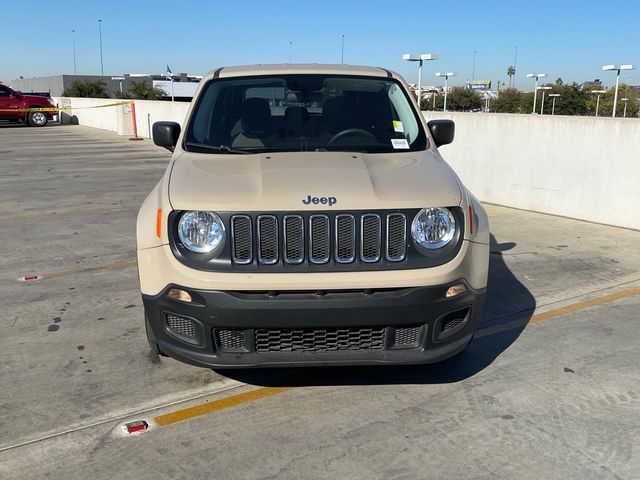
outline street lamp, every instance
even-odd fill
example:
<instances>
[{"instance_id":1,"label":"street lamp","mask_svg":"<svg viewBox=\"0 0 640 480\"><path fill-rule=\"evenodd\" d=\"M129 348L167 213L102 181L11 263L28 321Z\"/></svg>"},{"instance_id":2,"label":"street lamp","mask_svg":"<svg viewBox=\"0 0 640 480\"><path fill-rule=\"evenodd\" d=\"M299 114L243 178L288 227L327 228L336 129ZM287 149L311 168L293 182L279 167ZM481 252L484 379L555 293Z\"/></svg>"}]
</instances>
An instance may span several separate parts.
<instances>
[{"instance_id":1,"label":"street lamp","mask_svg":"<svg viewBox=\"0 0 640 480\"><path fill-rule=\"evenodd\" d=\"M553 98L552 105L552 116L555 115L555 110L556 98L560 97L562 95L555 93L557 94L549 94L549 97Z\"/></svg>"},{"instance_id":2,"label":"street lamp","mask_svg":"<svg viewBox=\"0 0 640 480\"><path fill-rule=\"evenodd\" d=\"M101 32L101 28L102 20L98 18L99 32L100 51L101 71L101 75L104 76L103 59L102 39Z\"/></svg>"},{"instance_id":3,"label":"street lamp","mask_svg":"<svg viewBox=\"0 0 640 480\"><path fill-rule=\"evenodd\" d=\"M74 75L77 75L76 60L76 54L75 35L75 29L73 29L72 32L73 53L73 59L74 71Z\"/></svg>"},{"instance_id":4,"label":"street lamp","mask_svg":"<svg viewBox=\"0 0 640 480\"><path fill-rule=\"evenodd\" d=\"M453 72L447 72L445 73L437 72L435 77L443 77L445 78L444 91L444 102L443 111L447 112L447 101L448 81L448 77L452 77L457 75Z\"/></svg>"},{"instance_id":5,"label":"street lamp","mask_svg":"<svg viewBox=\"0 0 640 480\"><path fill-rule=\"evenodd\" d=\"M540 90L542 90L542 97L540 114L543 115L544 101L545 92L546 90L550 90L553 88L549 86L542 86L537 88Z\"/></svg>"},{"instance_id":6,"label":"street lamp","mask_svg":"<svg viewBox=\"0 0 640 480\"><path fill-rule=\"evenodd\" d=\"M595 116L598 117L599 105L600 101L600 97L601 95L606 93L606 90L591 90L591 92L589 93L596 94L597 96L597 100Z\"/></svg>"},{"instance_id":7,"label":"street lamp","mask_svg":"<svg viewBox=\"0 0 640 480\"><path fill-rule=\"evenodd\" d=\"M408 61L415 62L415 61L419 62L418 79L417 95L418 101L418 106L420 110L421 92L421 85L422 71L423 61L435 60L439 59L437 54L428 53L430 54L422 54L418 55L414 54L404 54L402 58Z\"/></svg>"},{"instance_id":8,"label":"street lamp","mask_svg":"<svg viewBox=\"0 0 640 480\"><path fill-rule=\"evenodd\" d=\"M635 69L634 65L629 64L621 65L615 65L612 64L608 65L604 65L602 68L603 71L617 71L616 77L616 81L614 99L612 118L616 116L616 111L618 94L619 80L621 70L633 70Z\"/></svg>"},{"instance_id":9,"label":"street lamp","mask_svg":"<svg viewBox=\"0 0 640 480\"><path fill-rule=\"evenodd\" d=\"M540 78L544 78L548 75L545 73L539 73L535 74L531 73L527 74L527 78L534 78L535 80L534 93L534 97L532 113L535 113L536 104L537 100L538 79Z\"/></svg>"},{"instance_id":10,"label":"street lamp","mask_svg":"<svg viewBox=\"0 0 640 480\"><path fill-rule=\"evenodd\" d=\"M627 108L627 106L628 98L624 97L626 98L621 98L621 101L624 102L623 118L626 118Z\"/></svg>"}]
</instances>

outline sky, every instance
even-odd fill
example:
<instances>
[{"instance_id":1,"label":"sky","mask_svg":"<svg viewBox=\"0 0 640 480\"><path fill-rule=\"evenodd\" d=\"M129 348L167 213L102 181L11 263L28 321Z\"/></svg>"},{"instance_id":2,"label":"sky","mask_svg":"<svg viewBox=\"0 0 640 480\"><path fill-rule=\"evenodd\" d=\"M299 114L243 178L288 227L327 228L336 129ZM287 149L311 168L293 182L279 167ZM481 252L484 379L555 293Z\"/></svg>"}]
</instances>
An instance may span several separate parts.
<instances>
[{"instance_id":1,"label":"sky","mask_svg":"<svg viewBox=\"0 0 640 480\"><path fill-rule=\"evenodd\" d=\"M401 60L404 53L437 53L440 59L424 63L423 85L441 85L443 80L435 77L435 72L457 72L449 85L461 85L472 76L475 50L475 78L508 83L507 67L514 64L516 45L518 49L515 87L531 91L534 82L526 77L526 73L548 73L548 79L580 82L600 78L608 85L615 83L615 73L600 70L604 64L634 64L640 67L640 0L624 0L613 2L540 0L536 2L508 1L480 2L476 0L401 2L395 0L339 1L334 0L306 1L254 0L218 1L173 0L135 1L24 0L10 13L21 21L2 21L4 44L0 65L0 80L9 83L20 76L29 77L73 73L73 33L75 29L77 74L100 74L100 56L98 19L102 19L102 39L105 76L132 73L162 74L168 64L174 73L204 74L218 66L263 63L286 63L291 56L293 63L341 63L342 34L344 38L344 63L379 66L399 72L411 83L417 82L417 64ZM640 70L624 73L620 80L640 85Z\"/></svg>"}]
</instances>

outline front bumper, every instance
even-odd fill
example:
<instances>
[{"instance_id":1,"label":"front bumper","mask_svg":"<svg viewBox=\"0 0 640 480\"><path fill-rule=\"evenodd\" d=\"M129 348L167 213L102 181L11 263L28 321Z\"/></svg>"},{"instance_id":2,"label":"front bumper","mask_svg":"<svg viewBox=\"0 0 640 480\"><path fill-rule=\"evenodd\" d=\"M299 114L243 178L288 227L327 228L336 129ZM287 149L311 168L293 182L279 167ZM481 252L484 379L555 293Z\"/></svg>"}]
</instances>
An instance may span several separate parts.
<instances>
[{"instance_id":1,"label":"front bumper","mask_svg":"<svg viewBox=\"0 0 640 480\"><path fill-rule=\"evenodd\" d=\"M462 351L472 338L484 304L485 290L474 290L465 282L461 280L437 286L365 290L350 290L315 292L255 292L199 290L171 285L155 296L143 295L150 341L168 355L184 362L205 367L245 367L315 365L346 365L432 363L444 360ZM188 322L191 336L186 337L169 327L169 315L178 316ZM182 288L190 293L194 302L186 303L171 299L165 295L170 288ZM466 292L451 298L444 298L447 287L464 282L467 287ZM235 343L231 348L223 339L235 334Z\"/></svg>"}]
</instances>

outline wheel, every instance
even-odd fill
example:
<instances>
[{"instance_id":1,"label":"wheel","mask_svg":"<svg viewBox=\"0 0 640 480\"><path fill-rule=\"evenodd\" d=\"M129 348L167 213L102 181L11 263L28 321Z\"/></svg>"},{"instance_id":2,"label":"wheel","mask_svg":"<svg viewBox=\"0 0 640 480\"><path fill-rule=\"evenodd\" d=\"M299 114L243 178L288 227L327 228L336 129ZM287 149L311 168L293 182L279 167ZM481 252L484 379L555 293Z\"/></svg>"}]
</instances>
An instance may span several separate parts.
<instances>
[{"instance_id":1,"label":"wheel","mask_svg":"<svg viewBox=\"0 0 640 480\"><path fill-rule=\"evenodd\" d=\"M34 127L41 127L45 126L48 122L48 116L46 112L35 111L33 112L29 112L27 116L27 122L29 126Z\"/></svg>"},{"instance_id":2,"label":"wheel","mask_svg":"<svg viewBox=\"0 0 640 480\"><path fill-rule=\"evenodd\" d=\"M160 348L157 342L150 325L145 314L145 327L147 339L152 352L158 355L162 356L167 357L167 356Z\"/></svg>"},{"instance_id":3,"label":"wheel","mask_svg":"<svg viewBox=\"0 0 640 480\"><path fill-rule=\"evenodd\" d=\"M372 140L377 143L378 141L376 137L372 133L367 130L359 128L350 128L341 131L332 136L327 143L327 147L333 145L340 140L350 136L357 136L364 137L368 140Z\"/></svg>"}]
</instances>

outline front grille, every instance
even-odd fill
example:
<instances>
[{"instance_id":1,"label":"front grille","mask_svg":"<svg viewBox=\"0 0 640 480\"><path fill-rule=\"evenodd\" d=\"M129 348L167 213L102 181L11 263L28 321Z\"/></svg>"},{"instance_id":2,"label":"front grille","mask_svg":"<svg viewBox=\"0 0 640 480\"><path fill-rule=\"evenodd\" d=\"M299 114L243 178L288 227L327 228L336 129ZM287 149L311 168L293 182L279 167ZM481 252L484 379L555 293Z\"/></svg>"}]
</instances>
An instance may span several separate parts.
<instances>
[{"instance_id":1,"label":"front grille","mask_svg":"<svg viewBox=\"0 0 640 480\"><path fill-rule=\"evenodd\" d=\"M279 352L318 352L372 350L380 350L384 349L385 327L373 327L369 328L338 328L316 329L255 329L255 349L256 353Z\"/></svg>"},{"instance_id":2,"label":"front grille","mask_svg":"<svg viewBox=\"0 0 640 480\"><path fill-rule=\"evenodd\" d=\"M276 217L271 215L263 215L258 217L258 259L261 264L275 264L278 260L278 227Z\"/></svg>"},{"instance_id":3,"label":"front grille","mask_svg":"<svg viewBox=\"0 0 640 480\"><path fill-rule=\"evenodd\" d=\"M309 222L310 238L309 246L310 259L312 263L319 264L327 263L330 257L330 239L329 220L326 215L312 215Z\"/></svg>"},{"instance_id":4,"label":"front grille","mask_svg":"<svg viewBox=\"0 0 640 480\"><path fill-rule=\"evenodd\" d=\"M366 264L403 262L407 257L407 222L405 213L397 212L382 214L365 212L358 214L347 213L327 214L295 214L278 216L266 214L253 216L245 215L233 215L230 220L231 238L231 253L232 263L238 265L255 264L255 259L259 265L297 265L305 263L313 265L338 264Z\"/></svg>"},{"instance_id":5,"label":"front grille","mask_svg":"<svg viewBox=\"0 0 640 480\"><path fill-rule=\"evenodd\" d=\"M169 329L174 333L178 335L183 337L194 338L196 337L196 327L194 321L188 318L183 317L169 313L165 313L165 321Z\"/></svg>"},{"instance_id":6,"label":"front grille","mask_svg":"<svg viewBox=\"0 0 640 480\"><path fill-rule=\"evenodd\" d=\"M381 223L380 216L376 214L364 214L361 219L361 260L368 263L376 262L380 259L381 239Z\"/></svg>"}]
</instances>

